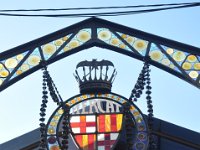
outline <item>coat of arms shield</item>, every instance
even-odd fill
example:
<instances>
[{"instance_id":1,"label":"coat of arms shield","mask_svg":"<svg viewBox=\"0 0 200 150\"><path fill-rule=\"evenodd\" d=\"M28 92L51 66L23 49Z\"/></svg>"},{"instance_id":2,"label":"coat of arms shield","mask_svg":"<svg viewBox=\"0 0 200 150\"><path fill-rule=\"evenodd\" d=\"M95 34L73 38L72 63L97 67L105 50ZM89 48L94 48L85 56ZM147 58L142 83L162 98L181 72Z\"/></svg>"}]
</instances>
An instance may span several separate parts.
<instances>
[{"instance_id":1,"label":"coat of arms shield","mask_svg":"<svg viewBox=\"0 0 200 150\"><path fill-rule=\"evenodd\" d=\"M79 148L79 149L84 150L110 150L114 148L119 136L122 126L123 114L119 113L112 114L96 114L72 115L70 119L70 126L72 131L72 135L74 140Z\"/></svg>"}]
</instances>

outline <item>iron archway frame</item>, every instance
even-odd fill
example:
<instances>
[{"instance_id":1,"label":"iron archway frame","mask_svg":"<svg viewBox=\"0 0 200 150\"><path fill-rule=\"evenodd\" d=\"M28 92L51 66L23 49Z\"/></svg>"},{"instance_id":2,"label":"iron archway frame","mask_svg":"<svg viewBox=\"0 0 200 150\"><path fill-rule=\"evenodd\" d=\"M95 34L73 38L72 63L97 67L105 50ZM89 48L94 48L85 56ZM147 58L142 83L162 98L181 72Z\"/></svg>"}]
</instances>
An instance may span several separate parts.
<instances>
[{"instance_id":1,"label":"iron archway frame","mask_svg":"<svg viewBox=\"0 0 200 150\"><path fill-rule=\"evenodd\" d=\"M80 22L50 34L27 43L11 49L0 54L0 61L1 69L8 73L0 76L1 82L0 91L2 91L16 82L40 69L45 65L49 65L61 59L76 53L83 50L93 47L98 47L103 48L120 53L141 61L148 61L152 65L174 75L179 78L193 85L198 88L200 88L200 74L199 76L200 70L194 68L187 70L183 68L183 63L187 62L187 58L192 55L197 58L196 63L200 63L200 49L196 47L192 46L168 39L161 37L128 27L121 25L105 20L93 17ZM74 47L69 48L69 44L73 41L77 40L77 37L79 33L86 30L90 33L90 38L86 41L82 42ZM57 45L55 52L47 56L44 52L44 46L49 43L54 43L58 40L63 38L66 37L66 38L61 45ZM121 47L109 41L104 40L97 35L103 30L104 30L110 34L112 38L118 39L118 41L124 46ZM130 44L126 38L122 36L135 38L136 40L145 42L146 46L143 52L134 47L134 43ZM174 68L161 62L160 58L157 60L150 56L150 52L157 50L158 54L162 54L162 58L167 59L174 67ZM173 57L175 53L179 53L184 54L183 60L177 60ZM29 59L33 56L37 56L40 62L36 62L35 64L30 63ZM189 72L193 71L196 73L195 78L190 76ZM18 64L9 66L8 61L13 61ZM29 66L24 70L20 69L24 64ZM172 49L173 53L170 55L166 49ZM65 51L63 49L67 46L69 49ZM17 58L21 55L20 59Z\"/></svg>"}]
</instances>

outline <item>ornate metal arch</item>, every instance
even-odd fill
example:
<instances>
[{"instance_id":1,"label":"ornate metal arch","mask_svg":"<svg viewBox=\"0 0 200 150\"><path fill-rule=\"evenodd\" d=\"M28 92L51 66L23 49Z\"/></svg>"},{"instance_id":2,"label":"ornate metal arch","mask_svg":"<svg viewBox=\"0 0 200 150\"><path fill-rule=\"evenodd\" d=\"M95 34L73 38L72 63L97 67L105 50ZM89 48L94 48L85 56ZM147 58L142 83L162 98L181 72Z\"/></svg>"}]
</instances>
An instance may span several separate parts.
<instances>
[{"instance_id":1,"label":"ornate metal arch","mask_svg":"<svg viewBox=\"0 0 200 150\"><path fill-rule=\"evenodd\" d=\"M63 58L80 51L94 46L108 49L137 59L143 61L149 61L149 63L172 74L197 87L200 88L200 49L195 47L184 44L140 31L98 18L91 18L78 23L58 31L40 38L17 47L1 53L0 56L0 91L1 91L23 78L42 68L43 64L48 65Z\"/></svg>"}]
</instances>

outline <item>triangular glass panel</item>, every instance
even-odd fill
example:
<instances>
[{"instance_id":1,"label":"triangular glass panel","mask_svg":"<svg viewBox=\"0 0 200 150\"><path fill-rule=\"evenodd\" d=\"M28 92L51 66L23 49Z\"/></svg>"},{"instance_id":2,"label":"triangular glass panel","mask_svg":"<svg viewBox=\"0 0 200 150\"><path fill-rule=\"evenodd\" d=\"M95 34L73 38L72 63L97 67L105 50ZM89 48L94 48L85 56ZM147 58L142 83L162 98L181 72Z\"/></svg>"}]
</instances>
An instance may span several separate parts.
<instances>
[{"instance_id":1,"label":"triangular glass panel","mask_svg":"<svg viewBox=\"0 0 200 150\"><path fill-rule=\"evenodd\" d=\"M150 49L149 55L151 59L152 60L157 62L171 69L173 69L173 70L181 73L180 69L169 59L169 56L162 52L162 51L156 44L152 43Z\"/></svg>"},{"instance_id":2,"label":"triangular glass panel","mask_svg":"<svg viewBox=\"0 0 200 150\"><path fill-rule=\"evenodd\" d=\"M16 69L16 71L11 78L12 79L17 76L20 75L25 72L34 67L38 65L42 59L41 58L40 51L39 53L39 48L35 48L33 52L29 55L27 59L25 60L24 61L18 69L17 71Z\"/></svg>"},{"instance_id":3,"label":"triangular glass panel","mask_svg":"<svg viewBox=\"0 0 200 150\"><path fill-rule=\"evenodd\" d=\"M178 50L164 46L162 46L163 48L170 56L188 75L191 79L196 80L199 75L200 67L200 60L199 56L179 50Z\"/></svg>"},{"instance_id":4,"label":"triangular glass panel","mask_svg":"<svg viewBox=\"0 0 200 150\"><path fill-rule=\"evenodd\" d=\"M91 28L85 28L81 30L68 42L68 44L64 47L63 48L59 53L60 54L67 52L74 49L75 48L76 48L84 44L85 43L90 40L92 35L91 34Z\"/></svg>"},{"instance_id":5,"label":"triangular glass panel","mask_svg":"<svg viewBox=\"0 0 200 150\"><path fill-rule=\"evenodd\" d=\"M130 35L118 32L117 32L120 36L122 38L133 48L139 53L143 56L147 55L146 54L147 48L149 42L145 40L138 38L134 36L130 36Z\"/></svg>"},{"instance_id":6,"label":"triangular glass panel","mask_svg":"<svg viewBox=\"0 0 200 150\"><path fill-rule=\"evenodd\" d=\"M14 71L15 71L16 67L18 67L18 65L19 65L21 61L23 61L24 58L28 52L27 50L26 52L22 53L7 59L0 62L0 78L5 78L9 77L10 74Z\"/></svg>"},{"instance_id":7,"label":"triangular glass panel","mask_svg":"<svg viewBox=\"0 0 200 150\"><path fill-rule=\"evenodd\" d=\"M70 35L67 35L63 37L48 43L41 46L45 61L46 60L48 60L58 49L59 51L59 49L69 38L72 34L68 34Z\"/></svg>"},{"instance_id":8,"label":"triangular glass panel","mask_svg":"<svg viewBox=\"0 0 200 150\"><path fill-rule=\"evenodd\" d=\"M126 50L133 52L127 45L128 44L126 44L114 34L108 29L106 28L99 28L98 27L97 32L98 39L104 42L109 45L110 45Z\"/></svg>"}]
</instances>

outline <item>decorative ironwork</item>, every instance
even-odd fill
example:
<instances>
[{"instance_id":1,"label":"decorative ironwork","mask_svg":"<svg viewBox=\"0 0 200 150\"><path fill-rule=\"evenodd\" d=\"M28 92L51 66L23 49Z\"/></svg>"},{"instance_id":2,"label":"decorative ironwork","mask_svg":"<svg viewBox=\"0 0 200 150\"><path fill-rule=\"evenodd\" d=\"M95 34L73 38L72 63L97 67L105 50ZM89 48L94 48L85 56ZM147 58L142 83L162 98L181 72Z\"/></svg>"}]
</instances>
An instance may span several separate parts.
<instances>
[{"instance_id":1,"label":"decorative ironwork","mask_svg":"<svg viewBox=\"0 0 200 150\"><path fill-rule=\"evenodd\" d=\"M132 89L131 95L129 99L131 101L137 102L137 99L140 98L141 95L143 91L145 86L146 86L146 95L147 105L148 111L147 109L148 114L147 119L148 119L149 137L149 149L152 150L156 150L157 146L154 140L155 139L153 135L152 136L153 126L153 107L151 93L152 93L151 90L152 88L150 84L151 84L150 76L150 72L148 60L147 58L146 62L145 62L141 72L139 75L138 79L135 85L133 91Z\"/></svg>"},{"instance_id":2,"label":"decorative ironwork","mask_svg":"<svg viewBox=\"0 0 200 150\"><path fill-rule=\"evenodd\" d=\"M144 89L145 83L146 66L146 63L145 63L140 74L139 75L139 76L133 90L132 90L129 100L135 101L136 102L139 97L140 99L140 97L142 94Z\"/></svg>"},{"instance_id":3,"label":"decorative ironwork","mask_svg":"<svg viewBox=\"0 0 200 150\"><path fill-rule=\"evenodd\" d=\"M91 60L93 61L83 61L79 63L76 67L75 73L74 75L79 84L80 89L80 93L86 93L105 92L110 92L111 90L112 84L116 75L116 71L114 67L113 63L107 60L98 61L95 59ZM112 70L112 72L110 75L107 73L111 72L110 70ZM81 74L80 72L82 71L83 73Z\"/></svg>"},{"instance_id":4,"label":"decorative ironwork","mask_svg":"<svg viewBox=\"0 0 200 150\"><path fill-rule=\"evenodd\" d=\"M45 134L46 129L45 118L46 114L46 110L48 101L48 97L47 84L46 85L47 79L47 71L45 67L43 70L43 91L42 102L40 110L40 116L41 118L39 119L41 123L40 124L41 139L40 142L40 150L45 150L46 146L46 132Z\"/></svg>"},{"instance_id":5,"label":"decorative ironwork","mask_svg":"<svg viewBox=\"0 0 200 150\"><path fill-rule=\"evenodd\" d=\"M133 129L134 131L134 123L132 119L132 117L130 113L130 104L128 103L124 103L123 105L125 116L125 124L126 134L127 146L127 150L132 150L134 144L133 142L134 134Z\"/></svg>"},{"instance_id":6,"label":"decorative ironwork","mask_svg":"<svg viewBox=\"0 0 200 150\"><path fill-rule=\"evenodd\" d=\"M76 73L75 77L80 85L80 95L75 96L64 102L61 100L61 104L53 114L49 120L47 126L47 134L46 138L47 142L47 149L72 149L73 144L71 145L67 145L68 134L70 133L75 145L78 149L85 150L93 150L104 149L113 150L120 139L122 133L126 133L126 144L128 149L133 150L147 149L149 140L148 135L148 129L145 121L140 111L133 103L133 102L123 97L113 93L111 93L111 89L113 80L116 74L116 71L112 62L106 60L98 61L94 59L91 61L83 61L78 64L75 71ZM56 97L56 91L51 88L56 89L51 78L49 74L48 75L49 83L53 85L50 86L47 84L50 88L51 92L53 92L52 97ZM111 74L108 74L111 67L112 69ZM82 72L82 77L80 74L80 69ZM109 87L107 86L109 83Z\"/></svg>"},{"instance_id":7,"label":"decorative ironwork","mask_svg":"<svg viewBox=\"0 0 200 150\"><path fill-rule=\"evenodd\" d=\"M157 149L157 145L155 143L155 139L154 139L152 134L153 128L153 107L151 93L152 93L151 90L152 88L150 84L151 84L150 75L149 63L148 65L147 61L144 66L145 66L146 74L145 73L146 81L146 92L147 96L146 97L147 101L148 115L148 119L149 135L149 149L151 150L155 150Z\"/></svg>"},{"instance_id":8,"label":"decorative ironwork","mask_svg":"<svg viewBox=\"0 0 200 150\"><path fill-rule=\"evenodd\" d=\"M40 117L41 115L40 122L41 120L40 127L41 135L40 148L41 150L45 150L47 146L47 143L54 143L56 140L57 139L53 136L47 138L46 131L47 130L45 122L46 111L48 99L48 92L47 90L49 90L50 95L54 102L58 104L57 105L61 107L64 113L63 114L63 122L62 133L60 137L62 138L62 143L60 147L64 150L67 150L68 148L68 143L69 125L69 110L68 106L66 106L61 97L47 69L44 62L43 63L43 91L42 102L40 111ZM48 129L48 132L52 133L56 132L52 129ZM48 86L48 89L47 88Z\"/></svg>"},{"instance_id":9,"label":"decorative ironwork","mask_svg":"<svg viewBox=\"0 0 200 150\"><path fill-rule=\"evenodd\" d=\"M112 122L109 118L113 116L113 118L120 119L122 117L123 109L124 102L129 104L129 124L133 129L133 136L132 143L135 143L132 146L134 150L139 150L140 148L147 149L148 143L148 128L146 125L145 119L139 109L131 102L127 99L119 95L113 93L91 94L83 94L77 95L65 101L66 106L69 106L70 112L70 126L69 133L75 137L76 141L75 145L83 146L85 143L81 143L80 139L84 137L86 143L87 143L88 135L92 135L90 137L96 138L96 147L99 141L100 147L104 145L100 145L106 142L102 142L103 138L103 134L114 133L120 132L116 138L120 140L120 133L122 129L122 121L116 121ZM62 133L62 128L59 127L62 123L64 112L60 105L52 115L48 122L47 127L47 139L53 136L57 140L53 144L48 142L48 149L56 147L58 148L62 146L59 137L59 133ZM99 120L100 122L104 120L106 116L107 120L105 124L108 126L105 129L105 125L101 124L102 125L100 129L98 124L92 123L92 121ZM102 105L98 105L98 102L105 102L111 108L108 110L104 110ZM82 119L88 121L82 124L77 123ZM115 105L113 108L115 108L113 114L111 105ZM98 139L98 135L99 134L99 138L102 137L102 140ZM87 126L90 128L86 131ZM115 137L114 134L109 136ZM118 125L114 124L118 122ZM118 129L115 132L114 129ZM88 116L88 119L85 118ZM100 121L99 119L103 119ZM84 106L84 108L81 107ZM95 111L98 110L98 112Z\"/></svg>"},{"instance_id":10,"label":"decorative ironwork","mask_svg":"<svg viewBox=\"0 0 200 150\"><path fill-rule=\"evenodd\" d=\"M10 50L1 53L0 58L0 90L2 90L26 76L42 68L40 61L44 61L48 65L60 59L68 56L86 48L96 46L109 49L143 61L147 58L150 57L149 63L174 75L186 81L199 88L200 86L200 49L198 48L170 40L153 35L137 30L126 27L104 20L97 18L91 18L64 29L38 39Z\"/></svg>"}]
</instances>

